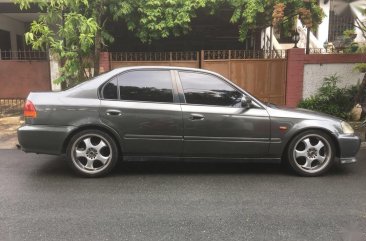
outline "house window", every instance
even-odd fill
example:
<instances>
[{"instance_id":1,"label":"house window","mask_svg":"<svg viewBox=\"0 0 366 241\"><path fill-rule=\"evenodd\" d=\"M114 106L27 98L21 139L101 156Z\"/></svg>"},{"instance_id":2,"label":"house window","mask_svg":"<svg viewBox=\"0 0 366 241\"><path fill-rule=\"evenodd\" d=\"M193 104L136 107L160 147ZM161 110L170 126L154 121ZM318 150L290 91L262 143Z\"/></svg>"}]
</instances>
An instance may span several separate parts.
<instances>
[{"instance_id":1,"label":"house window","mask_svg":"<svg viewBox=\"0 0 366 241\"><path fill-rule=\"evenodd\" d=\"M18 35L17 33L16 38L17 46L17 50L25 51L23 50L25 50L25 46L24 41L25 43L23 35Z\"/></svg>"},{"instance_id":2,"label":"house window","mask_svg":"<svg viewBox=\"0 0 366 241\"><path fill-rule=\"evenodd\" d=\"M11 57L11 52L10 54L11 48L11 44L10 33L9 31L1 30L0 28L0 49L1 53L0 55L1 59L10 59Z\"/></svg>"},{"instance_id":3,"label":"house window","mask_svg":"<svg viewBox=\"0 0 366 241\"><path fill-rule=\"evenodd\" d=\"M328 37L328 41L330 42L341 41L343 34L344 31L350 29L354 29L354 18L352 14L352 11L350 7L350 4L342 1L336 1L332 0L330 3L329 27Z\"/></svg>"}]
</instances>

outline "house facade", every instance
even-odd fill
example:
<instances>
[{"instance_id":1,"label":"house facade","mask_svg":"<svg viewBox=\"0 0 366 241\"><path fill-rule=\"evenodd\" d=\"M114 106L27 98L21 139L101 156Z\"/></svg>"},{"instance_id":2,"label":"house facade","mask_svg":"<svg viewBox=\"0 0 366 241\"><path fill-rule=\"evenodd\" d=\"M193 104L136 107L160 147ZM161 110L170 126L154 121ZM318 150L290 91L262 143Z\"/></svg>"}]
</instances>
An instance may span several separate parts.
<instances>
[{"instance_id":1,"label":"house facade","mask_svg":"<svg viewBox=\"0 0 366 241\"><path fill-rule=\"evenodd\" d=\"M33 20L37 19L40 14L37 7L33 6L29 9L24 11L20 11L18 6L17 6L10 0L0 0L0 50L5 51L16 51L30 49L26 47L24 40L24 34L27 30L30 24Z\"/></svg>"},{"instance_id":2,"label":"house facade","mask_svg":"<svg viewBox=\"0 0 366 241\"><path fill-rule=\"evenodd\" d=\"M343 32L350 29L354 29L356 34L354 41L360 43L365 43L366 41L361 31L357 26L360 26L360 23L366 24L366 15L364 14L366 9L366 1L362 0L353 0L349 1L341 0L319 0L318 2L325 14L325 16L322 22L319 26L317 30L310 33L310 48L315 49L319 52L326 52L328 47L330 46L334 49L342 49L344 42ZM295 45L286 42L282 42L274 33L271 37L270 27L262 31L262 47L266 49L277 49L281 50L291 48ZM298 20L296 30L300 34L300 39L297 46L301 48L306 48L307 30ZM268 39L272 39L271 45L268 43Z\"/></svg>"}]
</instances>

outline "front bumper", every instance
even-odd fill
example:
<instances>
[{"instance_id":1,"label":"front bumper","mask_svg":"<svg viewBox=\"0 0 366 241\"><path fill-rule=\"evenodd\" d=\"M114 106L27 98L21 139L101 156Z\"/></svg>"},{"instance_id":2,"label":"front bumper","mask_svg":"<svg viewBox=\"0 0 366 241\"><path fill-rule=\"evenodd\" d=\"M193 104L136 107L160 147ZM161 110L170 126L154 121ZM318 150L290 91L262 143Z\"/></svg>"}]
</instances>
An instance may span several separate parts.
<instances>
[{"instance_id":1,"label":"front bumper","mask_svg":"<svg viewBox=\"0 0 366 241\"><path fill-rule=\"evenodd\" d=\"M68 135L73 131L75 127L71 126L59 126L33 125L25 125L20 127L17 132L18 136L18 140L22 150L25 152L29 152L47 154L62 154L63 148L64 143Z\"/></svg>"},{"instance_id":2,"label":"front bumper","mask_svg":"<svg viewBox=\"0 0 366 241\"><path fill-rule=\"evenodd\" d=\"M340 150L339 155L340 163L343 164L352 163L356 162L356 156L360 148L361 141L359 137L354 135L340 135L336 138L338 139L339 147Z\"/></svg>"}]
</instances>

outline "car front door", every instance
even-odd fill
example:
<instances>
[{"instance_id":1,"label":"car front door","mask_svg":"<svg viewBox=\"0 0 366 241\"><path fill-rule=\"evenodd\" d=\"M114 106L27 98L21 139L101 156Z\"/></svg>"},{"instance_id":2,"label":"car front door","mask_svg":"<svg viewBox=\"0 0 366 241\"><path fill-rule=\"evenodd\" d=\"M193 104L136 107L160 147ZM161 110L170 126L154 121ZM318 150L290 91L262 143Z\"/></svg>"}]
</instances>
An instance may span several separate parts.
<instances>
[{"instance_id":1,"label":"car front door","mask_svg":"<svg viewBox=\"0 0 366 241\"><path fill-rule=\"evenodd\" d=\"M102 96L100 112L102 121L106 124L113 127L119 134L122 140L123 155L130 155L157 156L166 155L177 156L181 155L183 142L182 138L183 132L183 125L181 109L176 91L173 87L172 74L170 70L149 69L145 70L141 69L123 73L109 81L103 88L101 92Z\"/></svg>"},{"instance_id":2,"label":"car front door","mask_svg":"<svg viewBox=\"0 0 366 241\"><path fill-rule=\"evenodd\" d=\"M257 104L250 108L245 108L241 106L241 101L243 93L227 82L217 76L208 73L187 71L177 71L178 88L181 95L184 129L184 150L183 152L186 157L221 157L240 158L263 157L268 153L270 134L270 122L268 113L264 108Z\"/></svg>"}]
</instances>

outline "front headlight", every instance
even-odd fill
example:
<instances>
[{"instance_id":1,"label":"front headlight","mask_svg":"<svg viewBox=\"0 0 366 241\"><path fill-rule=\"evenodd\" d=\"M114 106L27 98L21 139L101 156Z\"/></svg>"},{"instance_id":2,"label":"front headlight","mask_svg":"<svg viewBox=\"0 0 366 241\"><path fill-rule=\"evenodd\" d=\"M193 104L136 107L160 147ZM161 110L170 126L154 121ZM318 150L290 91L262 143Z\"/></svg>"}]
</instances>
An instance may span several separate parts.
<instances>
[{"instance_id":1,"label":"front headlight","mask_svg":"<svg viewBox=\"0 0 366 241\"><path fill-rule=\"evenodd\" d=\"M348 123L344 121L342 121L341 124L342 129L344 134L354 134L354 131L351 125Z\"/></svg>"}]
</instances>

